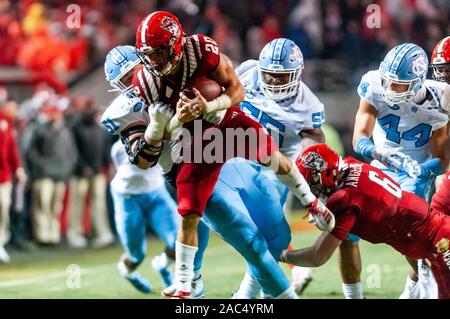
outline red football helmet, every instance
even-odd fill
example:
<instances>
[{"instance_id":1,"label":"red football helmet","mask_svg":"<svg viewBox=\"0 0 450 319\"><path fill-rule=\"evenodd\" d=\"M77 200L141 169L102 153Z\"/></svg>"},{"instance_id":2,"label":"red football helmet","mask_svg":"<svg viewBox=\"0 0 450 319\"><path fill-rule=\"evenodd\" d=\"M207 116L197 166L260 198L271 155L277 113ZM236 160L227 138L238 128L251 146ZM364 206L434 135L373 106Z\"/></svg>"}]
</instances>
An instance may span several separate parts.
<instances>
[{"instance_id":1,"label":"red football helmet","mask_svg":"<svg viewBox=\"0 0 450 319\"><path fill-rule=\"evenodd\" d=\"M310 186L311 190L316 196L323 195L329 196L336 188L340 162L340 156L326 144L315 144L304 149L297 159L296 164L299 170L302 174L307 182Z\"/></svg>"},{"instance_id":2,"label":"red football helmet","mask_svg":"<svg viewBox=\"0 0 450 319\"><path fill-rule=\"evenodd\" d=\"M168 12L162 11L157 11L150 14L142 21L138 27L136 35L136 49L145 66L149 71L158 76L168 75L181 59L183 47L183 39L184 33L181 25L176 16Z\"/></svg>"},{"instance_id":3,"label":"red football helmet","mask_svg":"<svg viewBox=\"0 0 450 319\"><path fill-rule=\"evenodd\" d=\"M438 81L446 82L450 84L450 35L440 41L435 47L432 54L430 66L433 68L433 78Z\"/></svg>"}]
</instances>

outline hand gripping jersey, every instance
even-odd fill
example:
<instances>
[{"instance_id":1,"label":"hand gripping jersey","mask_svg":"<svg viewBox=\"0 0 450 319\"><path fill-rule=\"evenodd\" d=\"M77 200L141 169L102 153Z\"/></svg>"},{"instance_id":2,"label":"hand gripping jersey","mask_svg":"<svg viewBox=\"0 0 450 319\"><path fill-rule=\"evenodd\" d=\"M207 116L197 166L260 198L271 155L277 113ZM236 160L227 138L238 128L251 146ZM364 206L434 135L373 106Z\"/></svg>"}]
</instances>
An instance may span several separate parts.
<instances>
[{"instance_id":1,"label":"hand gripping jersey","mask_svg":"<svg viewBox=\"0 0 450 319\"><path fill-rule=\"evenodd\" d=\"M301 150L300 140L301 142L300 131L321 127L325 120L325 115L324 106L305 84L301 82L296 96L280 102L273 101L265 96L259 87L259 82L258 61L254 60L248 60L239 66L236 71L245 89L246 94L245 99L241 104L241 109L265 127L277 144L282 153L294 160L299 154Z\"/></svg>"},{"instance_id":2,"label":"hand gripping jersey","mask_svg":"<svg viewBox=\"0 0 450 319\"><path fill-rule=\"evenodd\" d=\"M358 88L358 93L361 98L365 100L378 111L377 120L373 134L374 145L378 148L395 148L402 147L402 152L420 163L424 162L432 158L429 143L428 143L433 132L441 128L447 124L448 120L448 116L440 111L443 93L449 86L445 83L429 80L425 81L424 86L427 90L426 95L426 100L420 105L411 102L389 105L383 100L382 95L381 77L379 71L370 71L363 76Z\"/></svg>"},{"instance_id":3,"label":"hand gripping jersey","mask_svg":"<svg viewBox=\"0 0 450 319\"><path fill-rule=\"evenodd\" d=\"M110 105L105 111L102 116L101 122L110 134L115 135L120 135L123 130L135 125L144 125L146 126L151 122L147 110L147 108L141 100L137 98L131 99L123 95L119 95ZM163 149L158 162L164 174L165 173L169 172L173 166L173 162L171 156L172 149L179 154L181 148L176 146L176 141L169 141L167 142L163 142ZM174 159L178 157L174 155Z\"/></svg>"},{"instance_id":4,"label":"hand gripping jersey","mask_svg":"<svg viewBox=\"0 0 450 319\"><path fill-rule=\"evenodd\" d=\"M170 78L166 76L160 77L153 75L143 66L135 73L133 80L134 92L138 96L149 106L158 101L171 105L174 109L179 98L179 94L183 89L193 78L200 77L209 77L209 73L214 72L220 62L220 51L215 41L210 38L200 34L196 34L185 38L182 59L181 59L178 73L175 78Z\"/></svg>"},{"instance_id":5,"label":"hand gripping jersey","mask_svg":"<svg viewBox=\"0 0 450 319\"><path fill-rule=\"evenodd\" d=\"M379 169L349 157L344 160L348 168L348 174L337 192L330 196L327 202L327 206L336 215L336 225L332 233L336 237L342 240L346 238L349 232L353 233L372 243L387 243L403 254L413 258L419 259L427 257L432 259L433 243L436 235L443 224L445 218L450 219L440 212L430 212L427 202L412 193L402 191L399 185Z\"/></svg>"}]
</instances>

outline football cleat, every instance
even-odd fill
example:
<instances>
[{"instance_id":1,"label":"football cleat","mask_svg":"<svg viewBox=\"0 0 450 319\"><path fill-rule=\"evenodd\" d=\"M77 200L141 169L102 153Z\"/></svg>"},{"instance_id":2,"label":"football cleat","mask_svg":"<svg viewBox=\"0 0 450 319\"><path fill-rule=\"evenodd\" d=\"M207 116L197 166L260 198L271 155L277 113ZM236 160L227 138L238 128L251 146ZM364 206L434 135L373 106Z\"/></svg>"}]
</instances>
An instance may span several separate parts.
<instances>
[{"instance_id":1,"label":"football cleat","mask_svg":"<svg viewBox=\"0 0 450 319\"><path fill-rule=\"evenodd\" d=\"M118 265L118 269L121 276L128 280L137 290L143 293L151 293L153 290L148 280L146 279L137 271L136 270L130 273L127 268L124 262L123 261L119 261Z\"/></svg>"},{"instance_id":2,"label":"football cleat","mask_svg":"<svg viewBox=\"0 0 450 319\"><path fill-rule=\"evenodd\" d=\"M311 282L313 279L312 273L311 269L304 267L302 267L294 266L291 271L292 279L292 286L294 289L297 295L302 295L302 294Z\"/></svg>"},{"instance_id":3,"label":"football cleat","mask_svg":"<svg viewBox=\"0 0 450 319\"><path fill-rule=\"evenodd\" d=\"M205 294L205 291L203 283L203 282L200 275L199 277L192 282L192 289L189 298L184 297L183 299L199 299L204 298ZM180 298L180 293L184 294L186 292L177 292L176 287L176 282L163 290L161 294L164 296L172 298Z\"/></svg>"}]
</instances>

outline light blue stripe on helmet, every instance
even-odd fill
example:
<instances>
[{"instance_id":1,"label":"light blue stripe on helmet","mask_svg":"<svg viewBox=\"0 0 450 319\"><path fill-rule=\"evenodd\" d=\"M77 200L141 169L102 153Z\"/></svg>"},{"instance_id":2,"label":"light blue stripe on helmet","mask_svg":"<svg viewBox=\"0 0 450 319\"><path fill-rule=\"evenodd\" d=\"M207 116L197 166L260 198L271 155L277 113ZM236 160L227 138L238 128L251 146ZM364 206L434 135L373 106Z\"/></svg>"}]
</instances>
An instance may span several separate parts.
<instances>
[{"instance_id":1,"label":"light blue stripe on helmet","mask_svg":"<svg viewBox=\"0 0 450 319\"><path fill-rule=\"evenodd\" d=\"M415 47L415 45L410 43L406 43L408 44L404 44L399 50L394 59L390 68L391 70L395 70L395 72L393 73L397 74L402 61L408 52L410 50Z\"/></svg>"}]
</instances>

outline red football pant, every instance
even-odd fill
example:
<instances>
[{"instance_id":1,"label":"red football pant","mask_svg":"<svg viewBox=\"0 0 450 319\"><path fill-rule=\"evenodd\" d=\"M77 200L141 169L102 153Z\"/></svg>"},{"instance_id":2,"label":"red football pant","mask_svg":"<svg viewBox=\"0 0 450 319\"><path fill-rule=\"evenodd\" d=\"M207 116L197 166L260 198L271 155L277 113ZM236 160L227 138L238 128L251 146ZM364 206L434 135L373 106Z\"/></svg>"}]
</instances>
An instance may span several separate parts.
<instances>
[{"instance_id":1,"label":"red football pant","mask_svg":"<svg viewBox=\"0 0 450 319\"><path fill-rule=\"evenodd\" d=\"M257 138L256 143L256 147L251 147L246 143L239 145L234 140L235 144L234 152L229 153L224 151L224 157L220 162L204 163L190 163L182 162L179 166L176 181L178 200L178 213L183 216L193 213L202 216L207 203L213 191L219 176L221 168L227 160L237 156L234 154L240 154L247 159L253 159L263 163L267 163L274 151L278 150L276 144L260 124L249 117L236 106L229 108L221 123L217 127L205 121L202 121L203 131L211 127L218 128L222 133L224 150L231 141L227 141L225 129L230 128L232 129L241 128L245 129L252 128L259 133L255 135ZM202 148L202 152L210 141L203 139ZM191 149L194 149L195 140L199 140L194 138Z\"/></svg>"},{"instance_id":2,"label":"red football pant","mask_svg":"<svg viewBox=\"0 0 450 319\"><path fill-rule=\"evenodd\" d=\"M435 277L436 281L438 285L439 297L441 299L450 299L450 251L449 247L450 243L450 217L446 217L445 222L439 230L435 238L433 247L437 248L439 242L440 243L441 251L439 251L438 255L431 260L432 266L432 271ZM445 249L442 252L442 248Z\"/></svg>"}]
</instances>

